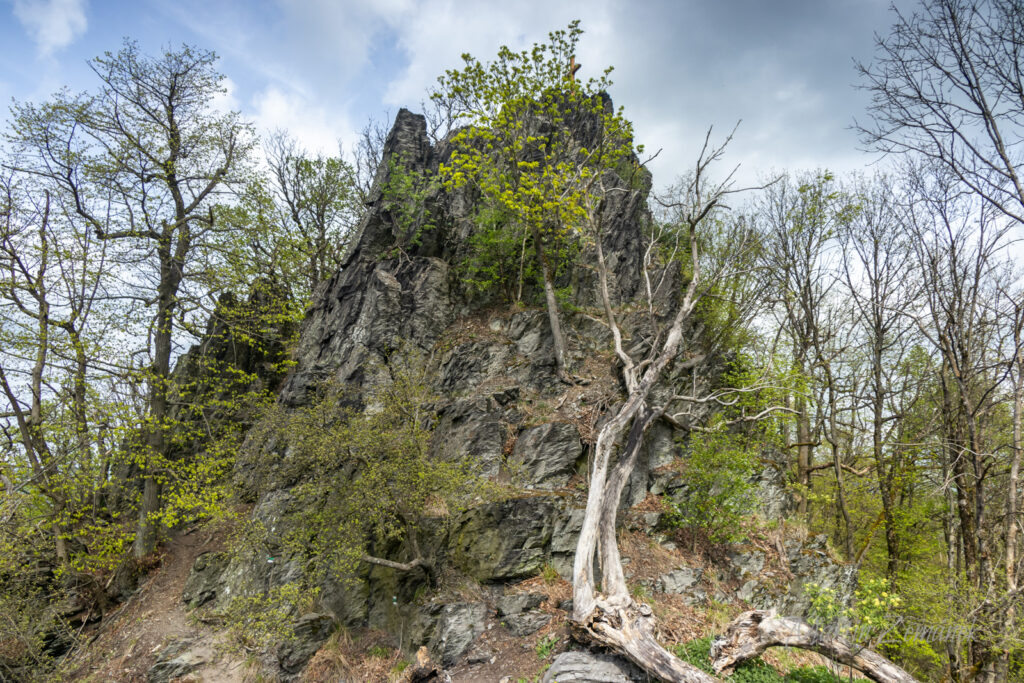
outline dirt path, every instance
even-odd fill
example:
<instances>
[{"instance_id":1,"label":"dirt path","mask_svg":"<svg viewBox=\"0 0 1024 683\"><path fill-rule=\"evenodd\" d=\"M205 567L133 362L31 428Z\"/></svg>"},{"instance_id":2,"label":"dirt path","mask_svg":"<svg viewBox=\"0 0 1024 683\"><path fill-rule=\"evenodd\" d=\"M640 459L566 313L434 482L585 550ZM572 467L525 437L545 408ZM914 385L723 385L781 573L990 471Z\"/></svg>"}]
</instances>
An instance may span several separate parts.
<instances>
[{"instance_id":1,"label":"dirt path","mask_svg":"<svg viewBox=\"0 0 1024 683\"><path fill-rule=\"evenodd\" d=\"M214 641L214 633L208 628L190 619L181 598L184 585L196 557L204 552L221 549L225 534L201 528L176 534L161 550L163 564L144 579L139 589L131 598L103 620L89 643L73 655L62 669L66 672L63 679L70 681L144 683L148 671L164 648L172 641L185 638L190 639L209 663L194 673L188 680L233 683L242 683L245 679L243 662L217 652Z\"/></svg>"}]
</instances>

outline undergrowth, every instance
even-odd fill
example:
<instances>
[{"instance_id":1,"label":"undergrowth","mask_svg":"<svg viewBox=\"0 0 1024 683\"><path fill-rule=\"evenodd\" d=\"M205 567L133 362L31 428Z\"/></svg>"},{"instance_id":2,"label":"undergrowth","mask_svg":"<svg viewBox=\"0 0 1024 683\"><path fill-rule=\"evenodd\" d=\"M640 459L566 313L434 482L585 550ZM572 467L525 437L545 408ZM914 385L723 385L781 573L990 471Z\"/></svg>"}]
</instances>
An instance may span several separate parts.
<instances>
[{"instance_id":1,"label":"undergrowth","mask_svg":"<svg viewBox=\"0 0 1024 683\"><path fill-rule=\"evenodd\" d=\"M773 667L758 657L738 665L734 671L726 680L736 683L850 683L851 679L838 676L823 666L796 668L785 674L781 674ZM676 656L710 674L714 674L710 661L711 637L706 637L677 645L672 648ZM866 679L852 679L852 683L867 683Z\"/></svg>"}]
</instances>

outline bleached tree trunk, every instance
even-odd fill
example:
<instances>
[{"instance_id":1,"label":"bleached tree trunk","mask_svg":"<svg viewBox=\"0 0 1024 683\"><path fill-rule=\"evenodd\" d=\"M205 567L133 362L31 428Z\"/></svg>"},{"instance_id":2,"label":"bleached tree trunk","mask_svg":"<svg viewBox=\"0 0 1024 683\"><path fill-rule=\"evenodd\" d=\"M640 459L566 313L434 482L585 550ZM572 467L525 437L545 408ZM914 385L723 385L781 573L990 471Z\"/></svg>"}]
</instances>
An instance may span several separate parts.
<instances>
[{"instance_id":1,"label":"bleached tree trunk","mask_svg":"<svg viewBox=\"0 0 1024 683\"><path fill-rule=\"evenodd\" d=\"M720 673L729 673L737 664L760 655L768 648L777 646L802 648L814 651L844 665L854 668L878 683L916 683L916 679L904 670L886 658L871 650L858 647L842 638L822 632L802 619L790 617L779 617L773 610L765 611L756 610L743 613L731 623L725 635L713 643L711 653L713 668Z\"/></svg>"},{"instance_id":2,"label":"bleached tree trunk","mask_svg":"<svg viewBox=\"0 0 1024 683\"><path fill-rule=\"evenodd\" d=\"M616 320L609 293L607 268L603 251L600 224L601 202L591 210L591 224L594 232L600 293L607 324L612 334L615 353L621 364L628 396L599 430L596 441L587 504L573 566L573 631L577 639L609 648L625 656L651 674L663 680L690 683L703 683L716 680L697 668L675 657L657 642L654 633L655 620L649 606L635 603L628 591L618 550L615 527L621 493L635 465L645 432L654 421L664 413L665 407L648 405L651 392L660 381L666 368L676 359L682 347L684 326L695 308L702 285L699 254L695 240L697 226L718 204L727 186L721 185L687 217L686 227L691 248L692 277L659 347L652 350L647 359L637 365L623 347L622 333ZM701 190L701 172L720 155L722 148L717 148L706 159L702 152L693 186ZM602 592L598 592L594 576L594 561L599 559L602 578ZM618 446L618 459L613 468L612 461Z\"/></svg>"}]
</instances>

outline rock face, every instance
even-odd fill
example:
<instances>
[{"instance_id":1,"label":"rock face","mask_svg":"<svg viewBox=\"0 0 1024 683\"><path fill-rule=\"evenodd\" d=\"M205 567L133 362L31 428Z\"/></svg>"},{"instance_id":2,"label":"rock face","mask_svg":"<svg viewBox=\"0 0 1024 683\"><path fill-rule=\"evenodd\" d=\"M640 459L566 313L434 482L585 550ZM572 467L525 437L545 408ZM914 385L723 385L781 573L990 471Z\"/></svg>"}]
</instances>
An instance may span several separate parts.
<instances>
[{"instance_id":1,"label":"rock face","mask_svg":"<svg viewBox=\"0 0 1024 683\"><path fill-rule=\"evenodd\" d=\"M215 599L218 593L223 588L223 576L230 560L229 556L225 553L206 552L198 556L195 561L185 584L181 600L191 607L197 607Z\"/></svg>"},{"instance_id":2,"label":"rock face","mask_svg":"<svg viewBox=\"0 0 1024 683\"><path fill-rule=\"evenodd\" d=\"M354 406L372 410L373 391L392 382L395 366L413 353L428 358L439 400L426 408L437 417L430 454L441 461L469 461L480 476L518 490L481 500L434 523L426 519L416 539L434 563L475 582L482 594L498 595L503 584L539 575L547 566L568 577L583 516L583 492L570 484L576 472L585 472L586 443L606 406L622 397L615 368L600 355L608 349L608 329L588 313L564 313L570 363L589 372L585 391L569 391L555 374L552 337L540 299L526 291L527 306L510 307L462 288L459 272L475 229L476 201L470 189L447 193L437 179L438 166L452 153L450 143L429 144L424 118L402 109L387 140L366 213L342 268L321 287L308 311L293 355L294 367L281 386L279 402L293 411L307 405L326 382L343 385ZM460 594L427 602L437 576L360 564L344 581L328 577L320 587L319 612L299 619L296 641L281 648L277 659L283 676L296 675L336 623L403 633L402 646L410 651L428 644L433 659L448 667L463 657L484 629L494 601ZM202 555L196 562L184 598L190 605L223 604L237 595L260 595L303 577L301 566L283 541L294 522L296 497L292 490L307 474L288 467L289 455L270 443L258 457L239 457L235 477L252 508L252 520L268 532L261 545L229 556ZM632 183L613 178L620 186L603 205L604 250L609 266L613 301L631 301L645 286L640 276L650 177L643 170ZM623 494L623 506L634 506L653 492L685 499L685 484L667 467L678 454L681 433L661 423L651 429L638 465ZM614 658L586 653L565 653L556 658L544 681L641 681L631 667ZM539 599L526 593L497 599L497 617L513 634L530 634L545 626L552 617L537 610ZM598 303L593 270L570 264L559 276L559 286L579 308ZM657 591L700 595L701 570L680 569L661 576ZM418 186L416 207L395 199L388 191L398 176ZM622 325L637 332L632 343L643 343L647 314L624 313ZM667 301L679 290L676 273L668 272L654 298ZM411 559L407 546L395 543L377 552L400 561ZM594 135L593 120L575 121L581 145ZM690 385L711 383L710 377L686 377ZM657 513L647 513L648 527L658 524ZM773 503L776 513L785 506L782 498ZM747 591L756 599L760 583Z\"/></svg>"},{"instance_id":3,"label":"rock face","mask_svg":"<svg viewBox=\"0 0 1024 683\"><path fill-rule=\"evenodd\" d=\"M510 467L519 468L526 481L537 488L552 489L565 485L576 470L576 465L583 452L578 430L573 424L563 423L548 423L524 430L517 440L510 463Z\"/></svg>"},{"instance_id":4,"label":"rock face","mask_svg":"<svg viewBox=\"0 0 1024 683\"><path fill-rule=\"evenodd\" d=\"M282 646L278 653L278 660L281 670L288 674L296 674L302 669L316 651L320 648L330 635L334 627L334 621L330 615L312 613L303 616L298 620L293 630L293 639Z\"/></svg>"},{"instance_id":5,"label":"rock face","mask_svg":"<svg viewBox=\"0 0 1024 683\"><path fill-rule=\"evenodd\" d=\"M537 574L543 566L550 543L553 529L552 521L557 517L555 499L536 497L514 499L480 506L467 511L454 525L449 544L452 561L470 576L480 581L492 581L519 579Z\"/></svg>"}]
</instances>

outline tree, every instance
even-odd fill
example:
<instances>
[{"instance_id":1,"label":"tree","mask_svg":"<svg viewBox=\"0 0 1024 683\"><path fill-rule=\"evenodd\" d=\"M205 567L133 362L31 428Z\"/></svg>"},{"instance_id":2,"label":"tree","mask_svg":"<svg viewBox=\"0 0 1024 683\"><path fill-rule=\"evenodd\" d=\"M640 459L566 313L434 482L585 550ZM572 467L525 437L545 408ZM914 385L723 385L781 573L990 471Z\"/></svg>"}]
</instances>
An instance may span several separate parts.
<instances>
[{"instance_id":1,"label":"tree","mask_svg":"<svg viewBox=\"0 0 1024 683\"><path fill-rule=\"evenodd\" d=\"M908 276L906 264L912 258L911 235L903 222L898 197L891 181L881 177L871 181L863 181L855 191L858 208L842 231L843 271L847 300L853 303L856 334L868 351L866 362L868 377L855 396L859 405L866 405L869 413L872 458L881 501L887 553L887 575L890 585L895 586L901 558L901 529L898 520L898 501L912 454L900 441L906 414L910 411L920 392L919 378L905 372L905 361L917 342L912 323L904 314L915 307L919 290L914 277Z\"/></svg>"},{"instance_id":2,"label":"tree","mask_svg":"<svg viewBox=\"0 0 1024 683\"><path fill-rule=\"evenodd\" d=\"M565 344L556 285L558 271L575 242L591 198L603 173L632 155L630 126L621 115L610 111L603 92L610 84L607 69L602 77L578 83L569 72L581 31L577 20L566 29L549 33L549 44L535 44L531 50L516 53L503 45L493 63L483 64L468 54L462 56L466 64L462 70L450 70L440 78L438 90L431 96L435 102L443 102L459 122L468 123L453 138L454 149L449 161L441 166L441 174L450 189L470 185L481 195L500 235L496 241L519 246L517 296L521 294L526 252L529 247L542 283L558 376L572 384L567 368ZM596 122L600 145L582 138L578 123L586 118Z\"/></svg>"},{"instance_id":3,"label":"tree","mask_svg":"<svg viewBox=\"0 0 1024 683\"><path fill-rule=\"evenodd\" d=\"M922 306L916 325L940 356L941 420L944 462L954 494L958 533L951 553L957 559L953 582L963 581L979 598L976 630L969 644L965 663L958 662L958 653L950 651L951 666L967 677L973 670L981 681L994 674L1000 629L987 623L1003 602L994 592L996 526L991 523L990 491L997 469L995 406L1004 377L1003 359L999 353L1000 319L1012 318L998 283L1013 281L1003 255L1009 229L990 202L962 192L955 177L928 167L913 176L916 205L908 215L913 221L913 244L923 281Z\"/></svg>"},{"instance_id":4,"label":"tree","mask_svg":"<svg viewBox=\"0 0 1024 683\"><path fill-rule=\"evenodd\" d=\"M250 129L236 114L220 114L213 109L211 99L223 91L223 78L215 69L216 55L188 46L153 57L141 53L136 43L127 41L119 52L96 58L90 65L101 85L95 94L72 95L63 90L43 105L15 104L11 140L19 155L18 166L66 194L84 228L119 248L119 259L137 262L142 269L133 279L141 284L136 295L155 308L152 321L144 450L139 463L144 480L134 552L138 558L153 550L158 532L153 516L160 506L163 462L168 456L169 381L177 321L187 312L183 307L193 271L216 245L216 234L225 228L216 221L212 205L223 191L238 181L254 142Z\"/></svg>"},{"instance_id":5,"label":"tree","mask_svg":"<svg viewBox=\"0 0 1024 683\"><path fill-rule=\"evenodd\" d=\"M922 0L919 10L907 15L895 9L896 21L888 37L878 37L876 62L856 66L872 99L869 109L873 122L857 126L867 144L882 152L920 156L940 165L1003 215L1024 223L1024 181L1020 175L1022 160L1018 142L1024 133L1024 13L1020 0Z\"/></svg>"},{"instance_id":6,"label":"tree","mask_svg":"<svg viewBox=\"0 0 1024 683\"><path fill-rule=\"evenodd\" d=\"M834 176L826 170L793 178L783 176L766 190L759 205L759 215L765 227L766 244L761 253L763 268L780 314L780 326L791 345L793 370L800 385L793 393L795 436L786 446L796 450L797 482L800 488L799 513L807 515L813 473L823 467L815 463L814 453L828 425L826 410L836 408L834 381L830 363L834 354L830 346L840 327L829 305L839 279L834 269L834 242L840 226L850 218L848 199L837 189ZM841 507L846 508L839 488Z\"/></svg>"},{"instance_id":7,"label":"tree","mask_svg":"<svg viewBox=\"0 0 1024 683\"><path fill-rule=\"evenodd\" d=\"M642 360L633 359L623 342L625 337L609 295L609 276L599 234L595 240L600 296L627 394L625 401L610 412L597 434L590 476L588 499L573 566L573 622L577 636L621 652L649 672L667 681L711 681L704 673L667 653L654 638L654 618L648 606L635 604L629 592L622 567L616 535L616 521L621 494L636 463L647 429L679 403L720 401L721 396L668 394L667 400L656 392L671 364L678 371L699 366L706 355L692 352L690 358L680 358L686 342L686 326L712 283L729 274L736 264L746 265L747 258L719 260L720 271L704 272L709 264L702 251L703 229L722 210L725 197L732 192L731 176L719 184L709 179L709 167L721 158L725 147L709 145L710 133L693 173L681 186L683 195L671 204L680 216L676 237L679 247L669 253L685 255L687 281L673 312L659 311L658 319L666 321L653 331L653 342L646 346ZM656 263L655 251L649 250L645 269L670 265ZM741 254L749 243L749 237L733 242L734 253ZM600 594L595 581L595 561L600 568L602 577Z\"/></svg>"},{"instance_id":8,"label":"tree","mask_svg":"<svg viewBox=\"0 0 1024 683\"><path fill-rule=\"evenodd\" d=\"M282 130L271 136L266 148L271 177L270 189L281 216L276 230L270 231L276 240L289 242L298 254L310 297L320 283L339 268L348 246L349 237L363 211L357 200L361 191L356 185L356 170L341 157L309 156Z\"/></svg>"}]
</instances>

